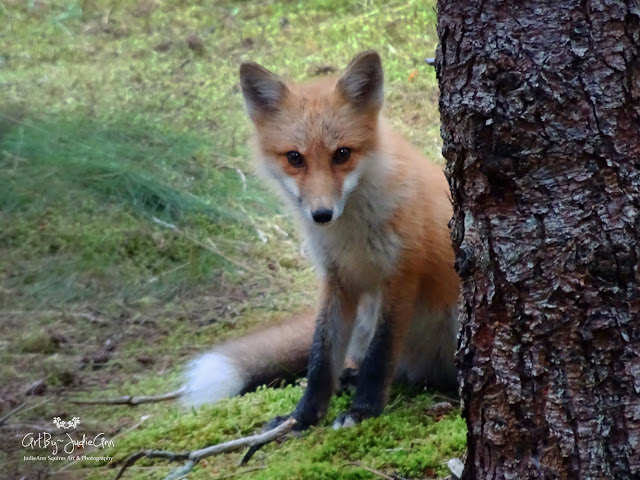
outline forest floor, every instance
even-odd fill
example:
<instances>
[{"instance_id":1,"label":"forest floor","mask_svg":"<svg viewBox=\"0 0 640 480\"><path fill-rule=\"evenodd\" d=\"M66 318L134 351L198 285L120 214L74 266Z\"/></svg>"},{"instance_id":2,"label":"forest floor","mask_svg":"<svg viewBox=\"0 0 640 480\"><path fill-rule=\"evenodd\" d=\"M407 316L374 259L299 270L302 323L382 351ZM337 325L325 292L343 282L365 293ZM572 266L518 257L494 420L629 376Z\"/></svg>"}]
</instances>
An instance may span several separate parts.
<instances>
[{"instance_id":1,"label":"forest floor","mask_svg":"<svg viewBox=\"0 0 640 480\"><path fill-rule=\"evenodd\" d=\"M180 387L180 376L188 360L216 342L314 305L316 286L313 272L304 256L291 218L254 175L246 146L249 129L238 87L238 65L250 59L298 81L341 70L357 52L375 47L383 56L387 85L385 115L415 144L436 162L441 162L436 78L424 58L435 56L436 18L433 1L230 1L201 2L140 0L34 1L0 0L0 450L1 478L113 478L124 457L140 449L192 450L256 432L265 420L291 410L302 392L300 384L269 388L198 409L186 409L175 401L135 406L77 405L72 400L166 393ZM463 452L466 432L458 411L434 418L426 413L440 395L432 391L395 388L385 414L348 430L332 431L329 422L348 401L347 395L334 399L327 421L300 437L263 448L245 468L236 466L242 453L225 454L202 462L188 478L378 478L368 468L407 478L433 478L447 475L446 460ZM81 419L72 434L74 439L101 437L113 443L108 449L75 446L73 455L113 457L110 461L68 460L68 437L52 423L53 417ZM162 479L174 466L162 461L146 461L129 468L125 479ZM16 406L22 410L3 420ZM40 436L40 449L31 445Z\"/></svg>"}]
</instances>

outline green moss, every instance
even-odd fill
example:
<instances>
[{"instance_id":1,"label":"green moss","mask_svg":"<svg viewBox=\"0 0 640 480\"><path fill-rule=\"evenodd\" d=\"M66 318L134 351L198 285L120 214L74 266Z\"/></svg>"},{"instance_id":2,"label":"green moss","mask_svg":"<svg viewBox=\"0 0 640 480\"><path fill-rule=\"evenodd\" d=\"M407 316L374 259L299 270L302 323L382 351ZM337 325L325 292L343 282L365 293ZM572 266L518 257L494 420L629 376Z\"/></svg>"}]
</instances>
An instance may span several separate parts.
<instances>
[{"instance_id":1,"label":"green moss","mask_svg":"<svg viewBox=\"0 0 640 480\"><path fill-rule=\"evenodd\" d=\"M248 468L259 466L259 470L244 472L243 476L253 479L272 479L281 477L298 479L351 478L374 478L371 474L353 463L409 478L446 474L446 461L453 456L460 456L464 448L464 425L458 414L454 412L437 421L425 415L425 409L434 402L431 394L411 392L410 396L396 388L397 398L381 417L368 420L357 426L336 431L330 428L331 421L340 410L346 408L349 399L345 396L334 399L326 422L295 438L291 438L282 444L270 444L257 453ZM107 453L119 460L152 444L156 448L178 451L195 449L253 433L270 417L290 411L303 391L300 387L289 386L279 390L264 388L245 396L224 401L214 406L206 406L186 413L174 408L165 409L161 418L151 420L144 428L130 434L118 442L117 448ZM198 467L192 478L207 478L213 473L246 471L235 466L244 452L237 452L209 458ZM145 471L142 467L137 473L131 472L131 478L144 478ZM144 465L157 465L157 462L149 461Z\"/></svg>"}]
</instances>

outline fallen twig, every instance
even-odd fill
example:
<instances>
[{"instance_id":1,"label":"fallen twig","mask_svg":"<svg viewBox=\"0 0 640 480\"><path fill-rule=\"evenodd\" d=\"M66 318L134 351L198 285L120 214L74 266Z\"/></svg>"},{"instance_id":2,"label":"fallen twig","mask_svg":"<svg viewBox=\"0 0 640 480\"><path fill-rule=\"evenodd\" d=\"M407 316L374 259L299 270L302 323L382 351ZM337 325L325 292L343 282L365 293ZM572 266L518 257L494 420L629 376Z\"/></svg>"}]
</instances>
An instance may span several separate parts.
<instances>
[{"instance_id":1,"label":"fallen twig","mask_svg":"<svg viewBox=\"0 0 640 480\"><path fill-rule=\"evenodd\" d=\"M162 458L172 461L186 461L182 466L172 471L169 475L165 477L165 480L175 480L185 475L189 472L202 460L207 457L222 453L233 451L248 447L251 448L263 445L275 440L289 432L293 427L296 422L292 417L277 427L268 431L258 434L252 436L244 437L207 447L203 449L186 452L178 452L146 450L138 452L127 458L114 480L120 479L124 473L126 469L142 458Z\"/></svg>"},{"instance_id":2,"label":"fallen twig","mask_svg":"<svg viewBox=\"0 0 640 480\"><path fill-rule=\"evenodd\" d=\"M116 405L128 405L133 406L148 403L153 403L171 400L178 398L184 393L185 388L183 387L175 391L164 394L148 396L132 396L130 395L121 397L106 399L99 399L95 400L91 399L84 400L78 399L74 400L70 400L70 403L89 405L103 404Z\"/></svg>"},{"instance_id":3,"label":"fallen twig","mask_svg":"<svg viewBox=\"0 0 640 480\"><path fill-rule=\"evenodd\" d=\"M220 168L225 168L235 170L238 175L239 176L242 183L243 192L244 191L246 191L246 184L247 182L246 177L242 170L237 167L225 165L221 165Z\"/></svg>"},{"instance_id":4,"label":"fallen twig","mask_svg":"<svg viewBox=\"0 0 640 480\"><path fill-rule=\"evenodd\" d=\"M51 401L49 398L45 398L45 399L39 402L32 402L26 401L4 416L0 422L0 426L4 428L14 428L17 426L13 424L9 425L5 425L6 421L14 415L20 412L24 413L28 411L39 407ZM22 425L21 423L17 425Z\"/></svg>"},{"instance_id":5,"label":"fallen twig","mask_svg":"<svg viewBox=\"0 0 640 480\"><path fill-rule=\"evenodd\" d=\"M19 412L23 409L28 405L28 402L23 402L23 403L19 405L12 410L7 414L1 418L0 419L0 425L3 425L10 418L14 415Z\"/></svg>"}]
</instances>

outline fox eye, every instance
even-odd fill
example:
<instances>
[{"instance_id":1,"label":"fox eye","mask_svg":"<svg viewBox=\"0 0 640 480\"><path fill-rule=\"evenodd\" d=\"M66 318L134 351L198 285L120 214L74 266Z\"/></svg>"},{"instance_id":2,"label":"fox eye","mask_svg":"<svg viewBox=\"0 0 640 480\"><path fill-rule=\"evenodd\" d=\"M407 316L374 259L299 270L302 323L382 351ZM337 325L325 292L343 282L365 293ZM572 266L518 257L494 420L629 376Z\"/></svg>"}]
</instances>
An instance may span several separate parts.
<instances>
[{"instance_id":1,"label":"fox eye","mask_svg":"<svg viewBox=\"0 0 640 480\"><path fill-rule=\"evenodd\" d=\"M304 167L305 164L303 156L298 152L296 151L290 151L285 154L290 165L296 168L300 168Z\"/></svg>"},{"instance_id":2,"label":"fox eye","mask_svg":"<svg viewBox=\"0 0 640 480\"><path fill-rule=\"evenodd\" d=\"M333 157L333 163L338 165L346 163L349 158L350 158L351 154L351 149L346 147L341 147L334 152Z\"/></svg>"}]
</instances>

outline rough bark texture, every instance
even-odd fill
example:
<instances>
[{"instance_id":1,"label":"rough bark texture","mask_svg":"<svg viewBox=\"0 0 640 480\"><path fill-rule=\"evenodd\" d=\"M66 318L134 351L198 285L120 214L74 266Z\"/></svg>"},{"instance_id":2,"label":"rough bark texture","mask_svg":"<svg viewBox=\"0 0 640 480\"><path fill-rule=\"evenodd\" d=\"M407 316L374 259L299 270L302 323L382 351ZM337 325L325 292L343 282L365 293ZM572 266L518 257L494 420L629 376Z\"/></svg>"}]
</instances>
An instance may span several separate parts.
<instances>
[{"instance_id":1,"label":"rough bark texture","mask_svg":"<svg viewBox=\"0 0 640 480\"><path fill-rule=\"evenodd\" d=\"M469 428L465 479L640 479L640 143L640 5L633 0L555 1L438 1L440 44L436 64L441 92L442 137L455 210L452 226L457 267L463 283L460 305L462 326L458 358L464 414Z\"/></svg>"}]
</instances>

